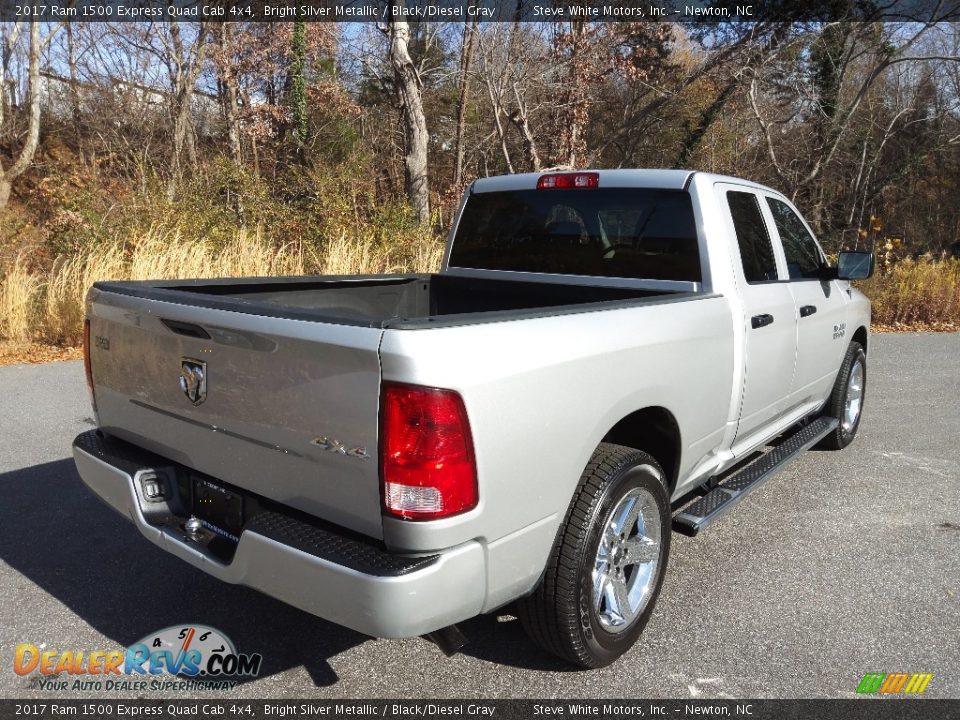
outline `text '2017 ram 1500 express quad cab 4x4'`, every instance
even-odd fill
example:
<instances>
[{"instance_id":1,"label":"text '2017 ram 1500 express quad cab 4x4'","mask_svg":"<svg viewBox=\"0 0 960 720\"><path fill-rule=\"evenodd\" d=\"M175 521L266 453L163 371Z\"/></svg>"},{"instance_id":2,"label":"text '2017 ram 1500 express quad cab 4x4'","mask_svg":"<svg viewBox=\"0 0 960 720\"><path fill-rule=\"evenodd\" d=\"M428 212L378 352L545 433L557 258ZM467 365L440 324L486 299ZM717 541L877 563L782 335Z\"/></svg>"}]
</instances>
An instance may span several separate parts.
<instances>
[{"instance_id":1,"label":"text '2017 ram 1500 express quad cab 4x4'","mask_svg":"<svg viewBox=\"0 0 960 720\"><path fill-rule=\"evenodd\" d=\"M86 369L99 427L76 438L73 455L84 482L158 546L217 578L252 587L323 618L376 637L429 636L450 652L462 641L454 624L512 603L533 640L581 667L608 664L632 646L653 610L667 564L672 529L693 535L785 463L815 443L842 449L858 431L865 389L870 303L848 283L873 271L870 253L842 253L832 268L796 208L781 194L752 182L696 172L664 170L603 170L514 175L476 180L466 192L438 274L97 283L88 295Z\"/></svg>"}]
</instances>

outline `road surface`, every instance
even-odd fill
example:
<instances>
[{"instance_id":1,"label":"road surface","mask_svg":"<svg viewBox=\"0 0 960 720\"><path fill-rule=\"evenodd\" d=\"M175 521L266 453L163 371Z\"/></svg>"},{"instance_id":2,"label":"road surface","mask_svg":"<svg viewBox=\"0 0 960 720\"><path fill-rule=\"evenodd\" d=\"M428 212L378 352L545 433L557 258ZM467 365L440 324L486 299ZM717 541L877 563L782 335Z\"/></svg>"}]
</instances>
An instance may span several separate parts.
<instances>
[{"instance_id":1,"label":"road surface","mask_svg":"<svg viewBox=\"0 0 960 720\"><path fill-rule=\"evenodd\" d=\"M93 424L80 362L0 368L2 448L0 470L0 697L52 697L32 677L13 674L12 659L16 643L46 643L46 649L94 651L123 648L162 627L199 622L225 631L241 652L261 652L265 661L259 678L238 685L231 697L269 698L574 697L851 697L865 672L931 672L927 697L960 697L960 335L898 334L872 337L865 417L856 442L844 452L810 452L759 489L697 539L676 535L661 599L642 639L627 656L605 670L577 673L534 648L512 616L477 618L463 626L471 644L450 660L424 640L377 641L313 617L253 591L220 583L156 548L84 488L70 459L70 441ZM70 691L61 697L119 697Z\"/></svg>"}]
</instances>

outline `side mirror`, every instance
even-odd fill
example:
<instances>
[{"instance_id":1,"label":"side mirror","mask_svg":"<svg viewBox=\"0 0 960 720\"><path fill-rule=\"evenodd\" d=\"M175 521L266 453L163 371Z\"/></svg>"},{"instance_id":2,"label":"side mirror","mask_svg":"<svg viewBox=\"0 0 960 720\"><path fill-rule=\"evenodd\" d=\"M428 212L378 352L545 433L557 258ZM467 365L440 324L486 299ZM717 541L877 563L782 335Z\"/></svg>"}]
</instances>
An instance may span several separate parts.
<instances>
[{"instance_id":1,"label":"side mirror","mask_svg":"<svg viewBox=\"0 0 960 720\"><path fill-rule=\"evenodd\" d=\"M837 265L837 278L843 280L860 280L869 278L873 275L875 263L873 253L864 251L845 251L839 253Z\"/></svg>"}]
</instances>

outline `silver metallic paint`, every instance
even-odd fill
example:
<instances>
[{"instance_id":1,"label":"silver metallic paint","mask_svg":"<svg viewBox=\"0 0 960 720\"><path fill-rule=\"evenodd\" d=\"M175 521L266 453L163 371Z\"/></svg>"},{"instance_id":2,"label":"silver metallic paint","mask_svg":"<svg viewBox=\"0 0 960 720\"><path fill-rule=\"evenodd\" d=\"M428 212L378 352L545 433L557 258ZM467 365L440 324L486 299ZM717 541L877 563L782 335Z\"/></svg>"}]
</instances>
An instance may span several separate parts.
<instances>
[{"instance_id":1,"label":"silver metallic paint","mask_svg":"<svg viewBox=\"0 0 960 720\"><path fill-rule=\"evenodd\" d=\"M94 335L111 337L111 350L92 350L100 425L105 431L179 462L375 538L397 551L443 551L450 559L411 583L412 601L390 606L402 591L308 561L299 552L256 537L241 540L234 569L197 556L195 550L160 537L138 517L123 479L78 452L77 462L85 481L160 546L229 582L242 582L334 621L383 636L419 634L502 605L534 588L581 474L595 447L618 421L644 407L662 407L675 419L682 438L675 498L823 404L833 379L823 376L793 404L790 384L773 387L778 411L735 444L746 371L746 333L750 332L738 249L715 186L724 182L783 198L770 189L738 179L683 171L600 171L600 186L690 188L701 246L704 296L670 303L591 309L586 312L423 329L381 329L283 319L193 307L92 291L89 305ZM386 380L454 389L465 398L477 460L481 503L467 514L425 523L381 517L377 464L326 451L309 441L322 436L349 438L350 446L377 448L379 386ZM196 409L168 379L180 356L205 357L212 369L208 401ZM861 327L869 328L869 302L846 282L831 283L843 297L848 339ZM223 328L210 342L174 335L158 321L160 317ZM536 174L477 180L466 193L535 186ZM591 278L589 283L644 287L644 281ZM556 276L524 274L527 279L557 282ZM435 593L433 603L422 603L424 587ZM811 316L811 333L826 318ZM680 289L653 282L650 289ZM771 362L761 351L755 363Z\"/></svg>"}]
</instances>

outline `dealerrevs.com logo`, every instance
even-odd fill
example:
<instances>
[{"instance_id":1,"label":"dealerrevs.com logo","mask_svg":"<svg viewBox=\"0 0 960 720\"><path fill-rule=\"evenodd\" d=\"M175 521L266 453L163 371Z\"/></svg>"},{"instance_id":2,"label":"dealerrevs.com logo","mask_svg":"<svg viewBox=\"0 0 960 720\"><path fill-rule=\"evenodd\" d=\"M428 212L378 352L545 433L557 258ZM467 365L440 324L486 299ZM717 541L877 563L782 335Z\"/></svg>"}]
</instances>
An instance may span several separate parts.
<instances>
[{"instance_id":1,"label":"dealerrevs.com logo","mask_svg":"<svg viewBox=\"0 0 960 720\"><path fill-rule=\"evenodd\" d=\"M117 691L231 690L240 678L257 676L262 662L262 655L239 653L230 639L220 631L203 625L170 626L146 637L124 649L86 651L73 649L59 650L28 643L18 644L15 649L13 670L19 675L35 675L40 690L64 691L69 690Z\"/></svg>"},{"instance_id":2,"label":"dealerrevs.com logo","mask_svg":"<svg viewBox=\"0 0 960 720\"><path fill-rule=\"evenodd\" d=\"M855 691L860 694L899 695L897 694L916 695L923 694L933 677L932 673L913 673L900 672L896 673L866 673Z\"/></svg>"}]
</instances>

